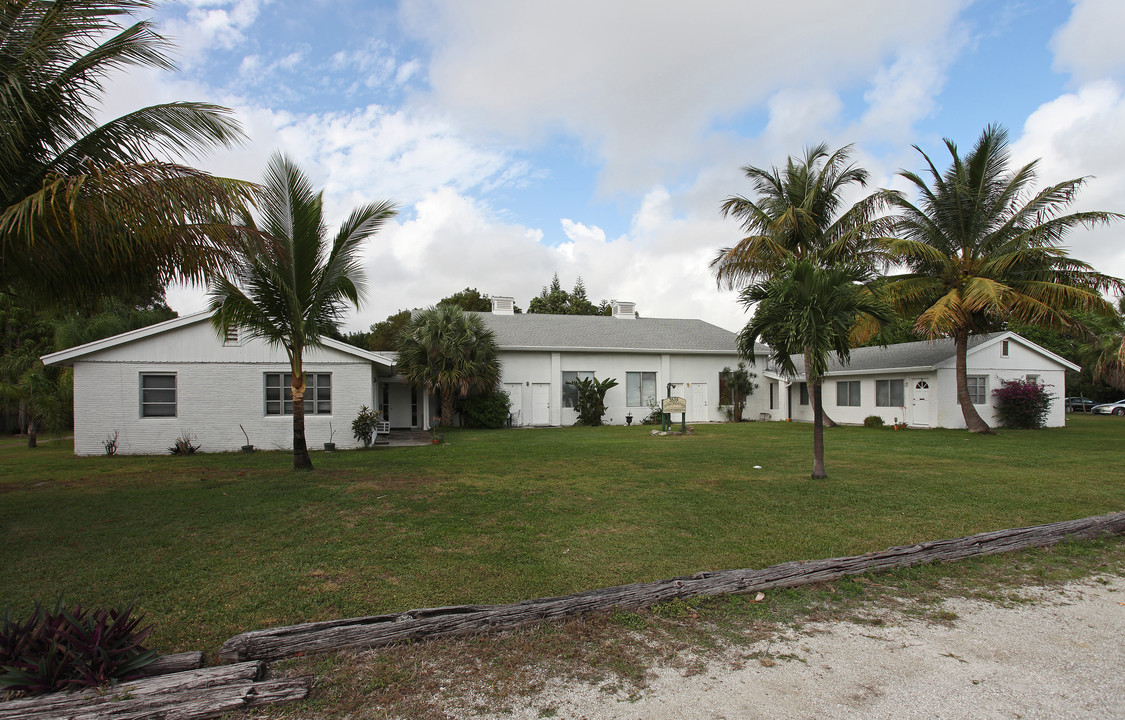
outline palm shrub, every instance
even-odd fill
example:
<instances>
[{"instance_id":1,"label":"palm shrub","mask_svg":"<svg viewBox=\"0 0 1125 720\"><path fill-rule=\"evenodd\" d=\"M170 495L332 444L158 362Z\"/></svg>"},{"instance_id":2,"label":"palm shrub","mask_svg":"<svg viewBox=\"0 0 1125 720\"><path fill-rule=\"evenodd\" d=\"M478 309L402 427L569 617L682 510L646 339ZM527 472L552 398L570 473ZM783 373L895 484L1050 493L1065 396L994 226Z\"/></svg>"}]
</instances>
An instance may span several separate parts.
<instances>
[{"instance_id":1,"label":"palm shrub","mask_svg":"<svg viewBox=\"0 0 1125 720\"><path fill-rule=\"evenodd\" d=\"M1051 402L1054 396L1048 392L1045 386L1034 380L1016 379L1014 380L1001 380L1001 387L994 390L993 395L996 399L997 413L1002 424L1007 427L1019 429L1038 429L1044 426Z\"/></svg>"},{"instance_id":2,"label":"palm shrub","mask_svg":"<svg viewBox=\"0 0 1125 720\"><path fill-rule=\"evenodd\" d=\"M397 346L398 355L397 370L409 383L426 391L440 393L441 426L451 427L455 399L467 397L471 390L495 388L500 381L501 369L495 337L478 314L465 312L460 306L445 303L416 312L399 336Z\"/></svg>"},{"instance_id":3,"label":"palm shrub","mask_svg":"<svg viewBox=\"0 0 1125 720\"><path fill-rule=\"evenodd\" d=\"M576 424L586 426L602 426L602 419L606 411L605 397L609 389L615 387L619 384L614 377L599 381L595 377L579 379L569 382L576 387L578 396L575 408L578 415L578 419Z\"/></svg>"}]
</instances>

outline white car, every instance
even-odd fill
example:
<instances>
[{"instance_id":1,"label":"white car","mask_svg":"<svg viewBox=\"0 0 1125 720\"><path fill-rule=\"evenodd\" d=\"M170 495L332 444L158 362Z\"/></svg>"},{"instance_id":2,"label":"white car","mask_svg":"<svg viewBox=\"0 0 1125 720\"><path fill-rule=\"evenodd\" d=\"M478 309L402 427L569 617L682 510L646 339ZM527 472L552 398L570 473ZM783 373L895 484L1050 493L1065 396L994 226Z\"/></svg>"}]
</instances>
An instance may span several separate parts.
<instances>
[{"instance_id":1,"label":"white car","mask_svg":"<svg viewBox=\"0 0 1125 720\"><path fill-rule=\"evenodd\" d=\"M1125 416L1125 398L1116 402L1096 405L1092 408L1092 413L1103 414L1111 414L1119 416Z\"/></svg>"}]
</instances>

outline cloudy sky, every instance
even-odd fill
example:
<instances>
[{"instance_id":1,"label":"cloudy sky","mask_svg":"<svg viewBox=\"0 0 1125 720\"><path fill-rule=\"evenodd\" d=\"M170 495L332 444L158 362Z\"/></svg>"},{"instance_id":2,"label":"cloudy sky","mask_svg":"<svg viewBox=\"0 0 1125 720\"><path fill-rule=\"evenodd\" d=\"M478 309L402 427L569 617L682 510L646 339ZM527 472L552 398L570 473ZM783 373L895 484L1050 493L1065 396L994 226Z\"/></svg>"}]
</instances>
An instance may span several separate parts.
<instances>
[{"instance_id":1,"label":"cloudy sky","mask_svg":"<svg viewBox=\"0 0 1125 720\"><path fill-rule=\"evenodd\" d=\"M851 0L752 1L594 0L191 0L160 5L154 19L178 47L178 73L133 73L113 83L107 115L166 100L207 100L235 109L250 139L244 147L192 161L219 174L256 181L275 148L292 155L323 189L333 224L358 203L389 198L401 205L400 216L366 248L369 298L347 325L359 330L401 309L424 306L465 287L514 298L523 308L556 271L567 289L581 275L593 299L633 300L643 317L699 317L732 330L747 321L732 292L718 291L707 265L717 250L738 240L739 226L718 213L727 196L751 191L739 168L779 164L812 143L855 144L854 158L871 172L873 186L904 188L895 171L923 168L916 144L944 167L943 137L967 150L989 122L1007 126L1018 162L1039 158L1043 182L1092 175L1077 207L1125 212L1125 61L1125 4L1117 0ZM1117 276L1125 276L1124 224L1073 235L1067 241L1071 254ZM168 297L180 313L202 309L201 291L175 288Z\"/></svg>"}]
</instances>

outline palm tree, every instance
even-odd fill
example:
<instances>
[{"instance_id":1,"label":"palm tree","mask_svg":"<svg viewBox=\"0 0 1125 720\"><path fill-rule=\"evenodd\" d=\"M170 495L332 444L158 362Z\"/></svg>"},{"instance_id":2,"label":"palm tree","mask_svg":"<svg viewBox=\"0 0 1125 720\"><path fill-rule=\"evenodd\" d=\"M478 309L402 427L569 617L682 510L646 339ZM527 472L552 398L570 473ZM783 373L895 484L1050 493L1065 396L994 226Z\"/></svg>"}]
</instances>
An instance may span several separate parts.
<instances>
[{"instance_id":1,"label":"palm tree","mask_svg":"<svg viewBox=\"0 0 1125 720\"><path fill-rule=\"evenodd\" d=\"M722 214L740 219L745 236L733 246L721 249L711 263L718 285L735 289L770 278L795 260L808 259L822 269L844 261L873 269L885 265L882 248L876 239L887 231L887 223L881 215L894 194L881 189L845 209L843 195L851 185L867 186L868 172L848 161L853 146L848 145L830 154L826 143L805 149L804 158L789 157L784 168L765 169L747 165L741 169L753 186L756 196L753 200L740 195L730 197L722 204ZM814 380L807 354L803 352L811 397L815 403L820 393L819 380ZM834 425L826 415L825 423Z\"/></svg>"},{"instance_id":2,"label":"palm tree","mask_svg":"<svg viewBox=\"0 0 1125 720\"><path fill-rule=\"evenodd\" d=\"M466 397L471 389L491 390L499 383L501 371L497 346L492 332L478 315L466 312L456 305L442 304L415 313L399 338L397 370L411 384L440 394L442 425L451 426L455 398Z\"/></svg>"},{"instance_id":3,"label":"palm tree","mask_svg":"<svg viewBox=\"0 0 1125 720\"><path fill-rule=\"evenodd\" d=\"M851 335L860 320L879 325L893 322L895 315L891 307L867 286L873 279L867 269L853 265L837 265L824 268L811 258L790 260L769 278L743 290L739 301L748 308L755 307L754 316L737 337L739 353L753 362L755 343L760 340L768 345L771 359L781 371L791 376L798 375L793 358L804 354L806 378L810 388L821 383L830 355L835 354L844 364L850 359ZM826 477L823 442L824 413L821 393L811 394L814 419L814 462L812 474L813 479Z\"/></svg>"},{"instance_id":4,"label":"palm tree","mask_svg":"<svg viewBox=\"0 0 1125 720\"><path fill-rule=\"evenodd\" d=\"M280 154L274 154L267 168L263 184L255 199L261 215L260 223L245 209L239 224L272 239L276 250L266 254L251 246L247 247L236 273L212 281L208 300L213 324L221 336L236 327L247 338L262 338L272 345L283 347L290 362L294 465L295 469L311 469L304 428L306 382L303 364L304 349L319 346L322 337L342 319L347 302L358 308L364 290L360 254L361 244L395 214L395 204L385 201L356 207L329 243L324 223L322 193L313 190L307 178L292 161Z\"/></svg>"},{"instance_id":5,"label":"palm tree","mask_svg":"<svg viewBox=\"0 0 1125 720\"><path fill-rule=\"evenodd\" d=\"M890 197L899 214L893 219L896 238L885 243L889 254L909 270L891 279L891 295L906 317L916 317L915 330L927 338L951 337L955 343L957 398L969 431L993 432L974 408L967 384L966 355L969 336L1000 329L1006 321L1058 328L1077 328L1074 311L1111 315L1114 307L1102 297L1101 291L1123 289L1122 280L1096 272L1091 266L1069 257L1059 243L1074 227L1106 224L1122 216L1115 213L1094 211L1066 213L1086 178L1071 179L1033 192L1037 160L1011 172L1006 130L994 124L984 130L971 152L962 159L953 141L944 140L952 161L943 174L926 154L916 147L926 161L929 180L908 170L898 173L915 187L921 199L916 204L900 194Z\"/></svg>"},{"instance_id":6,"label":"palm tree","mask_svg":"<svg viewBox=\"0 0 1125 720\"><path fill-rule=\"evenodd\" d=\"M173 68L165 52L169 44L145 21L124 25L131 14L153 7L152 0L10 0L0 5L0 204L0 289L17 283L23 293L37 291L43 297L101 295L107 287L127 289L177 277L198 280L232 260L233 229L213 218L228 217L247 192L246 184L211 176L188 167L155 159L155 151L195 154L241 141L243 135L227 109L203 103L179 102L149 106L100 125L94 119L108 75L132 66Z\"/></svg>"}]
</instances>

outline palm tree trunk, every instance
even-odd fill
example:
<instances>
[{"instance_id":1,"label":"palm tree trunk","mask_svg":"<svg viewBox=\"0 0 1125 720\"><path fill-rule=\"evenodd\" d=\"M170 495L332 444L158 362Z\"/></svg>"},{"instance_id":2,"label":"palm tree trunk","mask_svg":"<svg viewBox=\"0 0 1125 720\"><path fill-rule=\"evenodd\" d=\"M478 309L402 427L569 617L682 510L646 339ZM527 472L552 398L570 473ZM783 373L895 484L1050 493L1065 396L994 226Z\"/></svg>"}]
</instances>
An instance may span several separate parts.
<instances>
[{"instance_id":1,"label":"palm tree trunk","mask_svg":"<svg viewBox=\"0 0 1125 720\"><path fill-rule=\"evenodd\" d=\"M38 429L36 421L30 418L27 429L28 437L27 448L37 448L37 431Z\"/></svg>"},{"instance_id":2,"label":"palm tree trunk","mask_svg":"<svg viewBox=\"0 0 1125 720\"><path fill-rule=\"evenodd\" d=\"M452 418L454 407L454 403L455 397L453 392L448 390L441 390L441 421L443 426L448 427L452 427Z\"/></svg>"},{"instance_id":3,"label":"palm tree trunk","mask_svg":"<svg viewBox=\"0 0 1125 720\"><path fill-rule=\"evenodd\" d=\"M304 403L305 380L303 370L293 368L291 388L293 411L293 457L295 470L311 470L313 467L307 446L305 434L305 422Z\"/></svg>"},{"instance_id":4,"label":"palm tree trunk","mask_svg":"<svg viewBox=\"0 0 1125 720\"><path fill-rule=\"evenodd\" d=\"M812 479L823 479L827 477L824 461L824 449L823 438L824 416L821 396L819 389L812 395L813 411L813 442L814 462L812 474ZM813 383L809 383L810 387L810 393L812 393Z\"/></svg>"},{"instance_id":5,"label":"palm tree trunk","mask_svg":"<svg viewBox=\"0 0 1125 720\"><path fill-rule=\"evenodd\" d=\"M962 411L967 429L971 432L985 434L994 434L995 432L980 416L974 406L967 388L967 352L968 330L962 330L954 335L956 360L955 366L957 399Z\"/></svg>"},{"instance_id":6,"label":"palm tree trunk","mask_svg":"<svg viewBox=\"0 0 1125 720\"><path fill-rule=\"evenodd\" d=\"M822 381L819 377L814 381L811 380L812 375L811 368L811 357L810 353L807 349L803 356L805 375L810 395L810 401L814 406L814 415L818 401L824 427L836 427L837 425L823 410L823 404L822 399L819 401L815 398L822 398Z\"/></svg>"}]
</instances>

